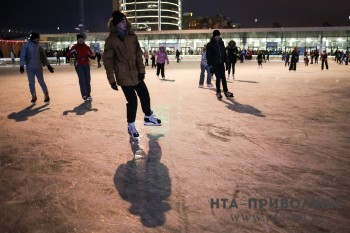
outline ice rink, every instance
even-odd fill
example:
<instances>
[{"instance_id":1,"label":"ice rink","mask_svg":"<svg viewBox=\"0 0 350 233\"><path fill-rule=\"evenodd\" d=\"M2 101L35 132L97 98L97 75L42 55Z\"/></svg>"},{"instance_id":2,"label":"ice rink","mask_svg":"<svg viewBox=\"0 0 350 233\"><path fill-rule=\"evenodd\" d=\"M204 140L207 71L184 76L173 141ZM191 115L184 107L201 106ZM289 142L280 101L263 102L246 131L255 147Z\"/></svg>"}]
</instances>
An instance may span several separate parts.
<instances>
[{"instance_id":1,"label":"ice rink","mask_svg":"<svg viewBox=\"0 0 350 233\"><path fill-rule=\"evenodd\" d=\"M321 71L320 64L306 66L302 63L298 63L296 72L288 70L282 61L263 62L263 68L259 70L256 60L236 64L236 80L228 80L228 89L236 95L234 99L223 98L220 102L215 95L215 88L198 88L200 68L199 62L171 62L165 69L166 80L159 79L150 65L146 69L146 83L150 92L152 109L164 124L159 127L143 126L143 114L139 103L136 125L141 137L139 144L130 142L127 131L125 98L121 90L117 93L110 88L103 67L99 69L95 65L91 68L93 101L91 105L83 103L80 95L78 79L73 66L68 65L56 66L53 75L45 68L44 74L51 98L50 105L44 105L42 92L37 82L38 103L32 107L26 74L20 74L18 66L0 67L0 226L1 232L112 232L248 232L350 232L350 66L339 65L330 59L329 70Z\"/></svg>"}]
</instances>

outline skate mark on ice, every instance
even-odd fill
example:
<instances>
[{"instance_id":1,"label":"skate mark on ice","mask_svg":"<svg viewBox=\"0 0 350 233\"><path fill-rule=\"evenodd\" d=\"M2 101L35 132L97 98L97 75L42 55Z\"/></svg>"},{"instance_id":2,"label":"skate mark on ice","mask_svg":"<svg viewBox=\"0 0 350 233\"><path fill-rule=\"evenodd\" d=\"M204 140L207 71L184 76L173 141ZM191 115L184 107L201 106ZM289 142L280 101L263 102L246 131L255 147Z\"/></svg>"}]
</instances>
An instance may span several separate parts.
<instances>
[{"instance_id":1,"label":"skate mark on ice","mask_svg":"<svg viewBox=\"0 0 350 233\"><path fill-rule=\"evenodd\" d=\"M231 136L232 136L230 130L226 128L215 126L212 124L204 124L198 123L196 124L198 129L206 131L208 135L212 138L214 138L224 142L228 142L229 141Z\"/></svg>"}]
</instances>

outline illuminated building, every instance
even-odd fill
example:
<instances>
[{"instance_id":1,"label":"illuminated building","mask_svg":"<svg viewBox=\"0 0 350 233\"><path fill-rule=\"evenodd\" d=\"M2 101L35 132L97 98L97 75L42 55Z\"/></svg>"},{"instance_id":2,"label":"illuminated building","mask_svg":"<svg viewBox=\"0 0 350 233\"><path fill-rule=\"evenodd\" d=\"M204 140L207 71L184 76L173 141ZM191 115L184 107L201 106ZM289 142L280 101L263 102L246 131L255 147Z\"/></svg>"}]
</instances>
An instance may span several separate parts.
<instances>
[{"instance_id":1,"label":"illuminated building","mask_svg":"<svg viewBox=\"0 0 350 233\"><path fill-rule=\"evenodd\" d=\"M118 1L114 0L113 5L114 10L118 9L123 12L136 31L151 31L174 30L181 30L181 0L138 0L140 1L132 0L120 0Z\"/></svg>"}]
</instances>

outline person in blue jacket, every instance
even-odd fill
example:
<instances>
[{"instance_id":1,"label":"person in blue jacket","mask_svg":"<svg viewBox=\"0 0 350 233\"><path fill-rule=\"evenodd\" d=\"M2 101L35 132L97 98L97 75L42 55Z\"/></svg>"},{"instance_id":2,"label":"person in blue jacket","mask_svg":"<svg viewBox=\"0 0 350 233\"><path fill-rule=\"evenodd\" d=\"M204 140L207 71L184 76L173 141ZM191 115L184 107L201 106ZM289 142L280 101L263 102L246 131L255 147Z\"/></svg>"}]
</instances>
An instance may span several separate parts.
<instances>
[{"instance_id":1,"label":"person in blue jacket","mask_svg":"<svg viewBox=\"0 0 350 233\"><path fill-rule=\"evenodd\" d=\"M44 49L39 45L40 36L37 32L32 32L29 38L29 42L24 45L21 51L20 60L20 71L23 75L24 71L24 66L25 64L29 83L29 87L32 97L31 104L35 104L37 100L37 97L35 85L35 76L36 76L44 94L44 102L48 104L50 100L48 89L44 80L43 71L43 65L46 65L49 71L52 73L54 72L54 68L50 64L46 56Z\"/></svg>"}]
</instances>

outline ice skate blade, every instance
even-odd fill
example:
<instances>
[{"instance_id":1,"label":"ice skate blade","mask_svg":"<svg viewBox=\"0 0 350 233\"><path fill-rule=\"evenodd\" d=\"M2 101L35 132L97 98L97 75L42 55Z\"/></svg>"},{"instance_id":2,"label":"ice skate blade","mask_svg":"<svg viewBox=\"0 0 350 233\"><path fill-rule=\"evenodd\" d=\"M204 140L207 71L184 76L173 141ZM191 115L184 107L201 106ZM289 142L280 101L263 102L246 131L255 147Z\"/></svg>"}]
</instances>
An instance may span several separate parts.
<instances>
[{"instance_id":1,"label":"ice skate blade","mask_svg":"<svg viewBox=\"0 0 350 233\"><path fill-rule=\"evenodd\" d=\"M146 123L145 121L144 125L147 126L162 126L161 122L160 124L148 123Z\"/></svg>"}]
</instances>

